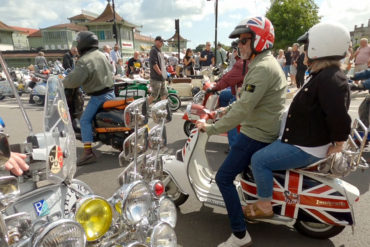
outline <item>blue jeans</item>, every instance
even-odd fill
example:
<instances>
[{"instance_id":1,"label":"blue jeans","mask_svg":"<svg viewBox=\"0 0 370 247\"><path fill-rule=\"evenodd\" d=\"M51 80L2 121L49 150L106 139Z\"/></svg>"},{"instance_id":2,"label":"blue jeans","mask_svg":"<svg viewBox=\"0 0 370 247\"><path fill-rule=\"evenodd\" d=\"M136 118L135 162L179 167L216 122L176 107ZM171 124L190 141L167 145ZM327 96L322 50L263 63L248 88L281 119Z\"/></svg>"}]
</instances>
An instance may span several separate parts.
<instances>
[{"instance_id":1,"label":"blue jeans","mask_svg":"<svg viewBox=\"0 0 370 247\"><path fill-rule=\"evenodd\" d=\"M314 156L307 153L303 151L299 148L293 145L282 143L280 139L275 141L266 147L260 150L253 155L251 161L253 174L257 187L257 191L258 197L262 200L271 200L273 191L273 175L272 171L279 170L285 170L307 166L320 160L320 158Z\"/></svg>"},{"instance_id":2,"label":"blue jeans","mask_svg":"<svg viewBox=\"0 0 370 247\"><path fill-rule=\"evenodd\" d=\"M236 100L236 98L232 93L230 88L228 88L221 91L219 98L219 103L221 107L225 107L232 103ZM238 133L237 128L235 128L229 131L228 132L228 136L229 146L231 147L235 144Z\"/></svg>"},{"instance_id":3,"label":"blue jeans","mask_svg":"<svg viewBox=\"0 0 370 247\"><path fill-rule=\"evenodd\" d=\"M82 115L80 120L81 130L82 142L85 143L93 142L92 123L92 121L96 114L98 110L103 104L105 102L108 100L115 98L114 92L111 92L97 96L91 96L91 97Z\"/></svg>"},{"instance_id":4,"label":"blue jeans","mask_svg":"<svg viewBox=\"0 0 370 247\"><path fill-rule=\"evenodd\" d=\"M268 145L268 143L265 143L254 140L241 133L237 135L236 142L223 163L218 171L216 175L216 182L224 199L230 222L231 226L233 232L241 232L246 230L246 224L244 218L240 201L237 191L233 182L235 178L239 173L243 172L250 163L251 158L254 153L259 150Z\"/></svg>"},{"instance_id":5,"label":"blue jeans","mask_svg":"<svg viewBox=\"0 0 370 247\"><path fill-rule=\"evenodd\" d=\"M290 73L290 65L285 65L283 68L284 74L285 72L286 80L288 77L288 73Z\"/></svg>"}]
</instances>

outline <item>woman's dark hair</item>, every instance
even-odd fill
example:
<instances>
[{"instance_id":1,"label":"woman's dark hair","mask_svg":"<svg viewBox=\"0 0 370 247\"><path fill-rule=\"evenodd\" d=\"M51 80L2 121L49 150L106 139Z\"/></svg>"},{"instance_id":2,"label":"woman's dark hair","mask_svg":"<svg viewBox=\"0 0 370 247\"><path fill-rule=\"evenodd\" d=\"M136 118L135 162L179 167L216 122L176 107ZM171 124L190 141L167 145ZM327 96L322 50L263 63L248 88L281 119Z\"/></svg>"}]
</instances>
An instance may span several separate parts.
<instances>
[{"instance_id":1,"label":"woman's dark hair","mask_svg":"<svg viewBox=\"0 0 370 247\"><path fill-rule=\"evenodd\" d=\"M192 51L189 47L186 51L186 52L185 56L188 57L189 57L188 54L189 52L193 52Z\"/></svg>"}]
</instances>

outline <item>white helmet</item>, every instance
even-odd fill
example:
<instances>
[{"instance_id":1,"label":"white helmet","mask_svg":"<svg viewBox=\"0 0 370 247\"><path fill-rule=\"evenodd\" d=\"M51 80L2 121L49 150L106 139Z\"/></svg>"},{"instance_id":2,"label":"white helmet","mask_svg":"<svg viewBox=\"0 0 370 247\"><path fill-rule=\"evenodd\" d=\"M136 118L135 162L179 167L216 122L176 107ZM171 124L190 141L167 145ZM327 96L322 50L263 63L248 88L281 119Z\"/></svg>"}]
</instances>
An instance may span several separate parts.
<instances>
[{"instance_id":1,"label":"white helmet","mask_svg":"<svg viewBox=\"0 0 370 247\"><path fill-rule=\"evenodd\" d=\"M298 37L298 42L302 42L308 44L307 51L307 55L309 59L313 60L323 58L327 58L340 59L346 56L346 53L350 45L350 35L347 29L343 25L336 23L319 23L310 28L308 32L307 32L299 38Z\"/></svg>"}]
</instances>

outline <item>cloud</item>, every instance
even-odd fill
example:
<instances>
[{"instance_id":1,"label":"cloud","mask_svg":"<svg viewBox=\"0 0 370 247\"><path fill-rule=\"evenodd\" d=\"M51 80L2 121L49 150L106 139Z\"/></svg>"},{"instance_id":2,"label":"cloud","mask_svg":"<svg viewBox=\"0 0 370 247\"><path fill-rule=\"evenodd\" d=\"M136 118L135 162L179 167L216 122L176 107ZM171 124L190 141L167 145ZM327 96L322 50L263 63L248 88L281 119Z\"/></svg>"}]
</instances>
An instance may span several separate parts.
<instances>
[{"instance_id":1,"label":"cloud","mask_svg":"<svg viewBox=\"0 0 370 247\"><path fill-rule=\"evenodd\" d=\"M319 14L323 16L322 21L333 21L338 22L342 24L347 27L349 31L354 30L354 25L360 26L361 24L365 24L366 27L368 20L370 17L370 0L356 0L356 3L350 1L342 0L323 0L320 6Z\"/></svg>"}]
</instances>

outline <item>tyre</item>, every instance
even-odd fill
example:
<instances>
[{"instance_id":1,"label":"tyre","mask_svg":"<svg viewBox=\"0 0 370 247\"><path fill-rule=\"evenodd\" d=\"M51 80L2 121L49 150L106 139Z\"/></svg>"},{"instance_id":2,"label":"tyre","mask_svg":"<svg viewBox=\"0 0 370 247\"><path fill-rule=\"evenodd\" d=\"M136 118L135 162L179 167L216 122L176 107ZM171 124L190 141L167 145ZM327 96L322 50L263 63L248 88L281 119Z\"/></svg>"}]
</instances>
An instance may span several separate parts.
<instances>
[{"instance_id":1,"label":"tyre","mask_svg":"<svg viewBox=\"0 0 370 247\"><path fill-rule=\"evenodd\" d=\"M189 196L190 195L183 194L179 189L175 183L169 175L165 172L164 173L164 179L162 180L165 185L165 190L167 195L174 203L177 207L185 203Z\"/></svg>"},{"instance_id":2,"label":"tyre","mask_svg":"<svg viewBox=\"0 0 370 247\"><path fill-rule=\"evenodd\" d=\"M1 95L0 98L0 100L2 100L6 97L2 95Z\"/></svg>"},{"instance_id":3,"label":"tyre","mask_svg":"<svg viewBox=\"0 0 370 247\"><path fill-rule=\"evenodd\" d=\"M192 122L188 120L187 119L184 123L184 128L183 126L184 131L187 136L190 136L191 130L195 128L195 124Z\"/></svg>"},{"instance_id":4,"label":"tyre","mask_svg":"<svg viewBox=\"0 0 370 247\"><path fill-rule=\"evenodd\" d=\"M335 236L342 232L345 227L345 226L330 225L322 223L310 222L303 221L299 220L298 219L294 226L295 229L300 233L304 235L312 238L321 239L327 239Z\"/></svg>"},{"instance_id":5,"label":"tyre","mask_svg":"<svg viewBox=\"0 0 370 247\"><path fill-rule=\"evenodd\" d=\"M171 110L172 111L177 111L181 106L181 101L179 97L175 94L170 94L168 95L169 103L169 107Z\"/></svg>"}]
</instances>

